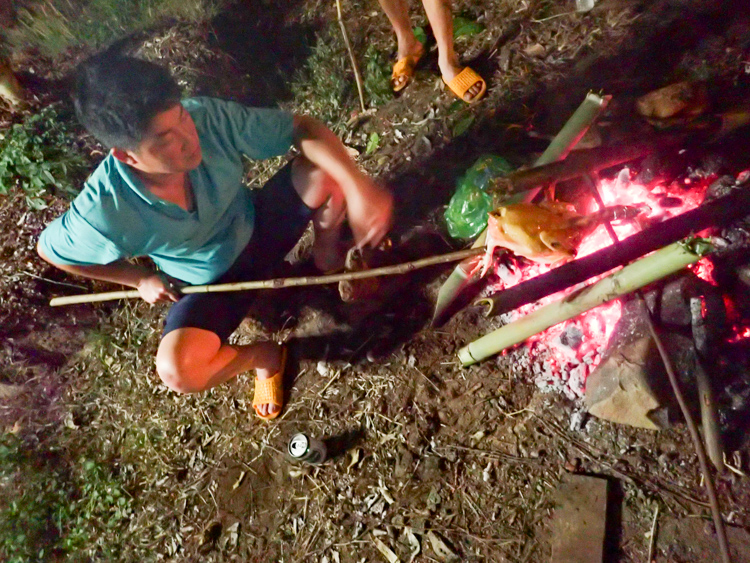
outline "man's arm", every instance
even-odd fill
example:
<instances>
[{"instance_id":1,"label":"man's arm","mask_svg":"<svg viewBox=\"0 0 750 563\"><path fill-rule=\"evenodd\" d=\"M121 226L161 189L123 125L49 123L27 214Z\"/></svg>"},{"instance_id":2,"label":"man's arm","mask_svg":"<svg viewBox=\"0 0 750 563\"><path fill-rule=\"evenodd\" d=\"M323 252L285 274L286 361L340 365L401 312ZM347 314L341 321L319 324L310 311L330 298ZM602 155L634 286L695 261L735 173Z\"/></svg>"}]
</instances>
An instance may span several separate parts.
<instances>
[{"instance_id":1,"label":"man's arm","mask_svg":"<svg viewBox=\"0 0 750 563\"><path fill-rule=\"evenodd\" d=\"M56 263L44 254L38 244L36 250L42 259L54 266L66 272L88 278L117 283L137 289L144 300L150 303L167 300L176 302L180 297L165 281L159 274L143 266L132 264L122 260L104 265L68 265Z\"/></svg>"},{"instance_id":2,"label":"man's arm","mask_svg":"<svg viewBox=\"0 0 750 563\"><path fill-rule=\"evenodd\" d=\"M360 170L348 154L342 142L321 122L308 116L294 115L294 143L308 160L330 176L341 188L345 199L348 219L357 244L361 246L378 244L389 230L393 206L393 198L389 192L375 183L372 179Z\"/></svg>"}]
</instances>

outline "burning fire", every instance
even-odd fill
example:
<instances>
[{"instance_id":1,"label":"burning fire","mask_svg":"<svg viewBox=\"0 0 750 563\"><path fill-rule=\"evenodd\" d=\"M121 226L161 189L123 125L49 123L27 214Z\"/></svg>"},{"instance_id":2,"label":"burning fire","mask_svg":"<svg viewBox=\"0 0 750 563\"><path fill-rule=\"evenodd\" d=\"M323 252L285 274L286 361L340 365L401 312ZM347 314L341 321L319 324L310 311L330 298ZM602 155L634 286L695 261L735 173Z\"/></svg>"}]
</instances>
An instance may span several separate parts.
<instances>
[{"instance_id":1,"label":"burning fire","mask_svg":"<svg viewBox=\"0 0 750 563\"><path fill-rule=\"evenodd\" d=\"M538 384L558 386L561 378L565 383L564 391L572 397L582 396L586 378L600 362L610 337L621 316L621 303L618 299L591 310L576 318L556 325L528 340L527 345L533 363L537 364L533 371L538 375ZM622 205L634 206L642 205L649 210L636 221L627 221L611 224L619 240L624 239L651 224L657 223L701 205L711 178L648 187L631 181L629 168L624 168L614 179L599 181L598 189L605 206ZM494 268L499 281L491 288L493 293L505 289L550 270L550 266L532 263L520 258L515 261L515 267L500 263ZM579 246L577 257L582 257L613 244L605 226L600 224ZM523 307L506 315L507 323L528 313L571 292L576 288L570 289ZM696 273L708 281L712 281L712 265L704 260L694 266ZM584 213L592 213L599 209L592 197L584 209ZM591 284L606 274L586 283Z\"/></svg>"}]
</instances>

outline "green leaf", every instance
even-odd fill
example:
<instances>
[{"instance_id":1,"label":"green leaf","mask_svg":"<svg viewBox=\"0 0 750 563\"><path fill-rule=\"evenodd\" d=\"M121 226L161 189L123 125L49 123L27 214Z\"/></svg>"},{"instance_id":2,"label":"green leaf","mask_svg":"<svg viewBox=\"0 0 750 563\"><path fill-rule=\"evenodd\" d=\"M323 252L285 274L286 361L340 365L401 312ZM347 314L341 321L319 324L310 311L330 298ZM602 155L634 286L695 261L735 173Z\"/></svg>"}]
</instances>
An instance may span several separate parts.
<instances>
[{"instance_id":1,"label":"green leaf","mask_svg":"<svg viewBox=\"0 0 750 563\"><path fill-rule=\"evenodd\" d=\"M378 132L373 132L369 137L366 148L366 154L369 155L375 152L379 145L380 138Z\"/></svg>"},{"instance_id":2,"label":"green leaf","mask_svg":"<svg viewBox=\"0 0 750 563\"><path fill-rule=\"evenodd\" d=\"M427 35L423 27L419 26L418 26L413 29L413 31L414 35L417 40L418 41L424 45L427 41Z\"/></svg>"},{"instance_id":3,"label":"green leaf","mask_svg":"<svg viewBox=\"0 0 750 563\"><path fill-rule=\"evenodd\" d=\"M466 103L461 100L456 99L449 107L448 106L447 112L449 115L466 107Z\"/></svg>"},{"instance_id":4,"label":"green leaf","mask_svg":"<svg viewBox=\"0 0 750 563\"><path fill-rule=\"evenodd\" d=\"M453 136L457 137L467 131L472 124L475 118L473 114L469 114L460 120L454 125L453 130Z\"/></svg>"},{"instance_id":5,"label":"green leaf","mask_svg":"<svg viewBox=\"0 0 750 563\"><path fill-rule=\"evenodd\" d=\"M460 16L456 16L453 20L453 37L457 38L465 36L472 36L477 34L484 30L484 26L467 18Z\"/></svg>"}]
</instances>

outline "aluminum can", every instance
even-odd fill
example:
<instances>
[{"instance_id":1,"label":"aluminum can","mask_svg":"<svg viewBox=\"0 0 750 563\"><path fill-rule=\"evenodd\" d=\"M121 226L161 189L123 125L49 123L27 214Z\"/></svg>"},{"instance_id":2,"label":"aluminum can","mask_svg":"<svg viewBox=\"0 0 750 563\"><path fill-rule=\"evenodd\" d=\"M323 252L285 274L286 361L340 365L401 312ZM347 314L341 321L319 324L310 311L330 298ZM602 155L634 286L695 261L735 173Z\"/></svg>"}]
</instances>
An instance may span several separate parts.
<instances>
[{"instance_id":1,"label":"aluminum can","mask_svg":"<svg viewBox=\"0 0 750 563\"><path fill-rule=\"evenodd\" d=\"M300 461L315 465L321 464L325 461L327 454L327 448L324 442L310 437L303 433L296 433L291 438L288 444L288 452L291 458L296 461Z\"/></svg>"}]
</instances>

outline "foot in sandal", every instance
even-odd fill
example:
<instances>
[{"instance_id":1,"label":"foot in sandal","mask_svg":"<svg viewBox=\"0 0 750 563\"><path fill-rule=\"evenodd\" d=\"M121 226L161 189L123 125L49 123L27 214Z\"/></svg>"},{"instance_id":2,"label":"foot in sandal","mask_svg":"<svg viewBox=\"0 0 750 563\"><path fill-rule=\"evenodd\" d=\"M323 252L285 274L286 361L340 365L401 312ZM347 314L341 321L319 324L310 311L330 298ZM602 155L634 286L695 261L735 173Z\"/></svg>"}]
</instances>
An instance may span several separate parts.
<instances>
[{"instance_id":1,"label":"foot in sandal","mask_svg":"<svg viewBox=\"0 0 750 563\"><path fill-rule=\"evenodd\" d=\"M280 413L284 404L283 376L286 364L287 347L269 342L267 349L263 352L266 357L263 363L265 367L256 369L255 389L253 404L256 413L261 419L268 420L276 418Z\"/></svg>"},{"instance_id":2,"label":"foot in sandal","mask_svg":"<svg viewBox=\"0 0 750 563\"><path fill-rule=\"evenodd\" d=\"M424 53L424 46L420 42L415 40L414 44L405 47L403 51L399 50L397 62L394 64L391 79L391 85L394 92L398 92L404 89L413 78L415 69L417 65Z\"/></svg>"},{"instance_id":3,"label":"foot in sandal","mask_svg":"<svg viewBox=\"0 0 750 563\"><path fill-rule=\"evenodd\" d=\"M440 64L441 71L443 80L450 90L460 99L467 103L472 103L478 101L483 96L486 91L486 81L469 67L461 67L452 62L446 62Z\"/></svg>"}]
</instances>

